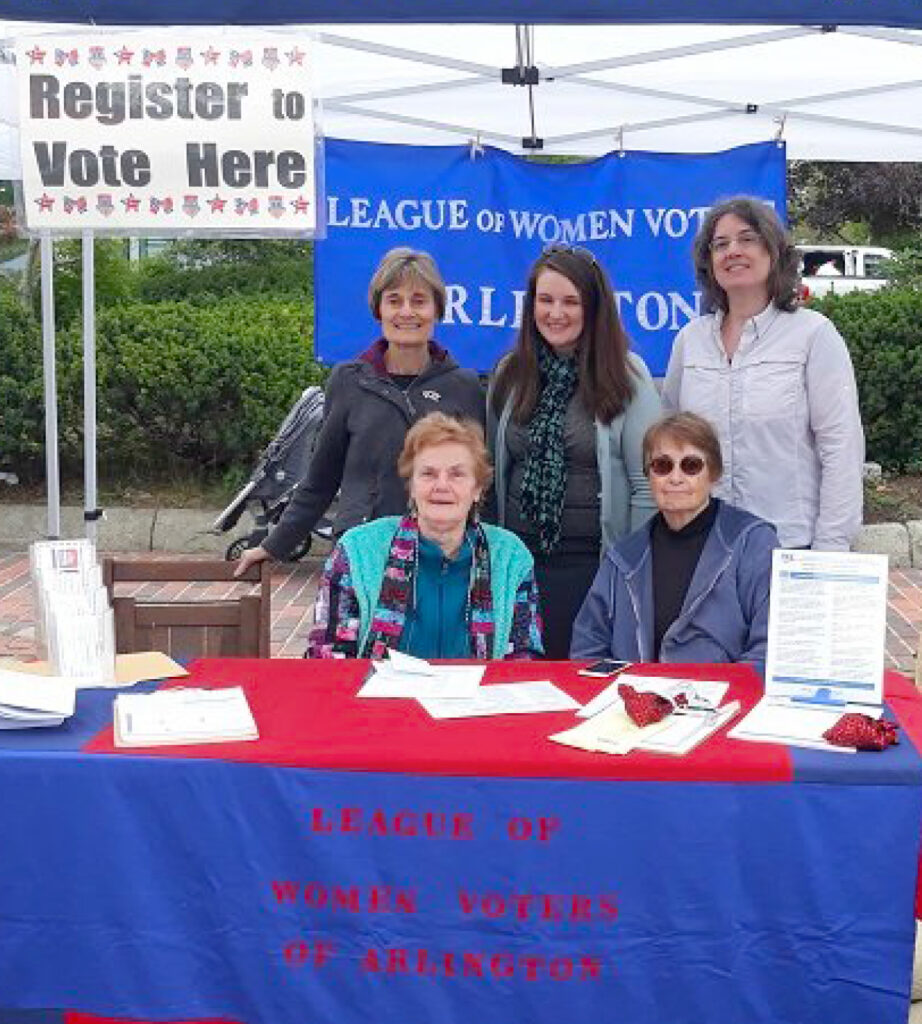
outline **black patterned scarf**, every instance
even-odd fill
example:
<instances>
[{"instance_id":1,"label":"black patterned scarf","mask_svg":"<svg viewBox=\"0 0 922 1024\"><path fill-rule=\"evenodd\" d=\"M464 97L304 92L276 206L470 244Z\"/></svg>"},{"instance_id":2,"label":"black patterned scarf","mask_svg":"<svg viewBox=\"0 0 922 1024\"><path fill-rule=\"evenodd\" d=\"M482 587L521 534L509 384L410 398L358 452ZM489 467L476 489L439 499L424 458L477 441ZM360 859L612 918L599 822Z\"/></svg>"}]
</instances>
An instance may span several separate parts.
<instances>
[{"instance_id":1,"label":"black patterned scarf","mask_svg":"<svg viewBox=\"0 0 922 1024\"><path fill-rule=\"evenodd\" d=\"M561 533L561 521L567 482L564 429L567 407L578 386L578 371L576 359L557 357L542 340L537 345L541 386L539 399L528 428L529 444L522 480L521 510L524 516L537 528L539 549L544 554L550 553L558 546Z\"/></svg>"}]
</instances>

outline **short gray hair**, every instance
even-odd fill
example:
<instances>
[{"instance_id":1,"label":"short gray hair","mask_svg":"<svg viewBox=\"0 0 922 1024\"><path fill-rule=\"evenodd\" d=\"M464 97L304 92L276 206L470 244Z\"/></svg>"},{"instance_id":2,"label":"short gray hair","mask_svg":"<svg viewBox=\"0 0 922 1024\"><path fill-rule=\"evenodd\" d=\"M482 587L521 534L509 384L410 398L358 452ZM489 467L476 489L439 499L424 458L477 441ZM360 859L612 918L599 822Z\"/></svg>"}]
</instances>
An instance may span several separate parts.
<instances>
[{"instance_id":1,"label":"short gray hair","mask_svg":"<svg viewBox=\"0 0 922 1024\"><path fill-rule=\"evenodd\" d=\"M447 301L445 284L434 260L430 254L405 247L397 247L387 252L381 260L370 281L368 293L368 301L371 312L375 319L381 321L380 305L384 292L409 282L420 282L431 290L435 301L438 321L444 317Z\"/></svg>"}]
</instances>

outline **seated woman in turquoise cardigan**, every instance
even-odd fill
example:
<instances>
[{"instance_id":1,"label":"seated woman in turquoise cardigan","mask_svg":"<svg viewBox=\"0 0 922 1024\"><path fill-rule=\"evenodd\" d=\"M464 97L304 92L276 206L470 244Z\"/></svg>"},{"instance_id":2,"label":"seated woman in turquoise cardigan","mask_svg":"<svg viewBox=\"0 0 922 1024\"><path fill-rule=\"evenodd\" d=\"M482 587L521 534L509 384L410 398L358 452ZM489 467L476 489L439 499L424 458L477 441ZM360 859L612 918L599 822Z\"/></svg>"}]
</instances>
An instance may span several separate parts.
<instances>
[{"instance_id":1,"label":"seated woman in turquoise cardigan","mask_svg":"<svg viewBox=\"0 0 922 1024\"><path fill-rule=\"evenodd\" d=\"M408 485L411 510L403 517L386 517L350 529L340 538L327 562L315 605L315 623L308 640L307 657L384 657L389 648L425 658L474 659L478 660L539 657L543 652L532 556L523 543L508 530L479 523L475 510L492 474L480 425L434 412L422 418L408 431L397 469Z\"/></svg>"}]
</instances>

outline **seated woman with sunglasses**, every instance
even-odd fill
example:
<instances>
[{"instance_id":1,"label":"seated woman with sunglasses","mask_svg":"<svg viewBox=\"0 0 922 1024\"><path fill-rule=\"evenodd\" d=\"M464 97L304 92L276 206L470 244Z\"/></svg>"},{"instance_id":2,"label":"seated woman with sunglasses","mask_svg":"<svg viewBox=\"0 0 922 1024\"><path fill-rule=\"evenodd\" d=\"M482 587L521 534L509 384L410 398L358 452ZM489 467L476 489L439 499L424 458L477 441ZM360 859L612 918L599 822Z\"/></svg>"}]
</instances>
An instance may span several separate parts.
<instances>
[{"instance_id":1,"label":"seated woman with sunglasses","mask_svg":"<svg viewBox=\"0 0 922 1024\"><path fill-rule=\"evenodd\" d=\"M610 543L641 525L652 514L653 506L643 469L641 442L646 428L661 415L661 403L645 363L630 350L607 275L589 250L551 245L535 263L530 273L517 342L497 367L487 401L488 433L495 466L496 521L519 535L534 554L547 658L567 659L573 621L598 568L600 556Z\"/></svg>"},{"instance_id":2,"label":"seated woman with sunglasses","mask_svg":"<svg viewBox=\"0 0 922 1024\"><path fill-rule=\"evenodd\" d=\"M692 413L674 413L649 428L643 442L644 463L658 514L647 524L609 549L574 625L571 655L574 659L609 657L625 660L698 663L749 662L764 674L772 550L779 546L774 526L711 495L723 471L719 442L709 422Z\"/></svg>"}]
</instances>

